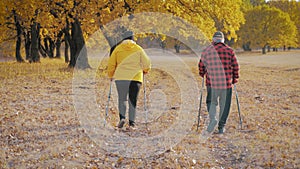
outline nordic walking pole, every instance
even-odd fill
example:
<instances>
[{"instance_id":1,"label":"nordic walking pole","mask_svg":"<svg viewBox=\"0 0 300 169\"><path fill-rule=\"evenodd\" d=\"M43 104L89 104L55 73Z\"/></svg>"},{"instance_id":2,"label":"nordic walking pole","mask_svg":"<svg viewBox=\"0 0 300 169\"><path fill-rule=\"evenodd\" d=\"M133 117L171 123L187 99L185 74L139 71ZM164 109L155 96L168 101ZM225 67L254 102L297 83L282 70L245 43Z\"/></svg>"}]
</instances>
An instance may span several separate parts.
<instances>
[{"instance_id":1,"label":"nordic walking pole","mask_svg":"<svg viewBox=\"0 0 300 169\"><path fill-rule=\"evenodd\" d=\"M146 82L145 78L145 74L143 74L143 84L144 98L144 110L146 114L145 116L146 118L146 129L147 127L147 117L148 119L147 115L146 104L146 83L144 82Z\"/></svg>"},{"instance_id":2,"label":"nordic walking pole","mask_svg":"<svg viewBox=\"0 0 300 169\"><path fill-rule=\"evenodd\" d=\"M202 101L202 96L204 85L204 76L202 80L202 85L200 93L200 101L198 113L198 118L197 127L197 131L198 131L200 120L200 116Z\"/></svg>"},{"instance_id":3,"label":"nordic walking pole","mask_svg":"<svg viewBox=\"0 0 300 169\"><path fill-rule=\"evenodd\" d=\"M108 98L106 106L105 116L104 123L104 127L106 124L106 119L108 115L109 108L109 104L111 96L112 86L112 81L111 79L110 84L108 96Z\"/></svg>"},{"instance_id":4,"label":"nordic walking pole","mask_svg":"<svg viewBox=\"0 0 300 169\"><path fill-rule=\"evenodd\" d=\"M239 117L240 129L242 129L242 120L240 111L240 107L238 98L238 94L235 83L234 85L234 89L236 94L236 99L238 110Z\"/></svg>"}]
</instances>

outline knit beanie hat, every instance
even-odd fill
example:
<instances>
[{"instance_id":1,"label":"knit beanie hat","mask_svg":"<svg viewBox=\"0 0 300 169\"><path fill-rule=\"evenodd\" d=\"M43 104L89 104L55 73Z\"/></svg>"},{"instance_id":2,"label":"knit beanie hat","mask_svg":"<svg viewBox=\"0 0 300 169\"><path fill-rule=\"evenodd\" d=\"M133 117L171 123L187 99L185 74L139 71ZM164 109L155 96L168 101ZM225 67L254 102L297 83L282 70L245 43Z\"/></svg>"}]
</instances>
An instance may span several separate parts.
<instances>
[{"instance_id":1,"label":"knit beanie hat","mask_svg":"<svg viewBox=\"0 0 300 169\"><path fill-rule=\"evenodd\" d=\"M217 42L216 43L220 42L224 43L224 39L225 41L224 36L224 34L220 31L218 31L214 33L213 38L213 42Z\"/></svg>"},{"instance_id":2,"label":"knit beanie hat","mask_svg":"<svg viewBox=\"0 0 300 169\"><path fill-rule=\"evenodd\" d=\"M126 39L133 40L133 32L129 30L130 31L125 31L123 34L123 39L125 40Z\"/></svg>"}]
</instances>

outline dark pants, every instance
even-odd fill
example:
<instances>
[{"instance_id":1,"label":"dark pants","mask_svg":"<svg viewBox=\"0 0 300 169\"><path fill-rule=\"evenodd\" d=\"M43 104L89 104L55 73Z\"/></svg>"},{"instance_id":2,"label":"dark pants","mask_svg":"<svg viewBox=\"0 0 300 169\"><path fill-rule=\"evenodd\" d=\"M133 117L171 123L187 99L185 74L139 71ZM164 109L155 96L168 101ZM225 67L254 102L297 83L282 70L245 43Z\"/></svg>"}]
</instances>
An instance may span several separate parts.
<instances>
[{"instance_id":1,"label":"dark pants","mask_svg":"<svg viewBox=\"0 0 300 169\"><path fill-rule=\"evenodd\" d=\"M227 119L229 115L231 103L232 93L232 88L224 89L215 89L208 87L207 88L207 97L206 99L207 109L209 113L209 116L210 120L216 120L217 107L219 103L220 110L219 117L218 129L220 129L224 127L226 123Z\"/></svg>"},{"instance_id":2,"label":"dark pants","mask_svg":"<svg viewBox=\"0 0 300 169\"><path fill-rule=\"evenodd\" d=\"M117 80L115 81L116 85L118 94L118 105L120 120L123 119L125 119L126 115L126 107L127 95L129 98L128 102L129 106L129 123L132 124L135 122L137 100L139 92L141 86L141 82L135 81L121 80Z\"/></svg>"}]
</instances>

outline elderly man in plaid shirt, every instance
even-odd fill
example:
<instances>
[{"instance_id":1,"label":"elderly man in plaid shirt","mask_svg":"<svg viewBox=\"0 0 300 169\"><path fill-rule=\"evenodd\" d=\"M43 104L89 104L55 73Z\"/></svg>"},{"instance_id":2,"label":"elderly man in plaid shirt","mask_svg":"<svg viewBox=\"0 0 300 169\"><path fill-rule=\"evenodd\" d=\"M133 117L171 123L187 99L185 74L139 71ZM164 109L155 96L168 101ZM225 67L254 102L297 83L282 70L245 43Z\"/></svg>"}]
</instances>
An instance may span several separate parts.
<instances>
[{"instance_id":1,"label":"elderly man in plaid shirt","mask_svg":"<svg viewBox=\"0 0 300 169\"><path fill-rule=\"evenodd\" d=\"M231 102L232 92L232 84L237 83L239 76L239 65L235 53L232 48L231 48L224 43L224 36L222 32L218 31L213 36L213 40L212 44L202 51L201 58L198 65L199 67L199 73L201 77L206 76L207 95L206 102L210 121L206 131L210 133L213 132L215 127L218 122L218 133L222 134L225 130L224 127L226 123L229 114ZM218 102L219 102L220 111L219 116L219 123L216 118Z\"/></svg>"}]
</instances>

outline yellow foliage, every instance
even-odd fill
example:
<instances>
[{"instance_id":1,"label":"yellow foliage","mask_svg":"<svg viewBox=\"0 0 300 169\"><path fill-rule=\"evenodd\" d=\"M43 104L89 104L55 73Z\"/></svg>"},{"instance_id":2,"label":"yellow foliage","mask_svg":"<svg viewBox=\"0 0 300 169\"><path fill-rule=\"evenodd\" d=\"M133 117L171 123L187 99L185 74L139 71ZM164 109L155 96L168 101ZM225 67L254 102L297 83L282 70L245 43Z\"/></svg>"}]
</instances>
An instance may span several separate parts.
<instances>
[{"instance_id":1,"label":"yellow foliage","mask_svg":"<svg viewBox=\"0 0 300 169\"><path fill-rule=\"evenodd\" d=\"M267 6L259 6L249 10L246 14L246 23L241 28L239 34L241 38L241 43L251 42L251 47L264 47L267 45L271 45L276 46L291 45L291 46L295 45L296 39L297 34L295 25L290 19L289 15L276 8Z\"/></svg>"},{"instance_id":2,"label":"yellow foliage","mask_svg":"<svg viewBox=\"0 0 300 169\"><path fill-rule=\"evenodd\" d=\"M240 28L240 24L244 23L244 17L241 11L242 0L219 0L193 1L183 0L179 1L175 0L151 0L125 1L121 0L117 1L101 0L82 0L68 1L54 0L50 1L30 0L8 0L0 2L0 22L4 24L7 18L1 16L9 16L12 9L15 9L25 29L29 29L33 20L39 23L43 29L41 32L42 37L47 35L53 38L66 26L67 21L72 23L76 17L82 24L82 29L85 35L85 39L88 39L90 35L96 32L99 28L119 19L128 21L128 17L134 17L127 23L123 22L125 27L132 28L141 32L154 32L161 35L163 31L170 34L174 34L184 40L193 39L210 39L213 34L216 30L220 30L224 32L228 39L232 38L237 39L236 31ZM160 14L167 14L173 16L174 20L158 17L151 21L137 22L134 16L143 13L149 14L150 12ZM155 30L151 29L151 22L159 25ZM159 37L163 40L166 40L166 35ZM116 33L109 32L108 36ZM0 40L4 38L0 34ZM1 33L5 30L0 28ZM3 9L5 5L8 10ZM116 25L121 24L116 22Z\"/></svg>"}]
</instances>

